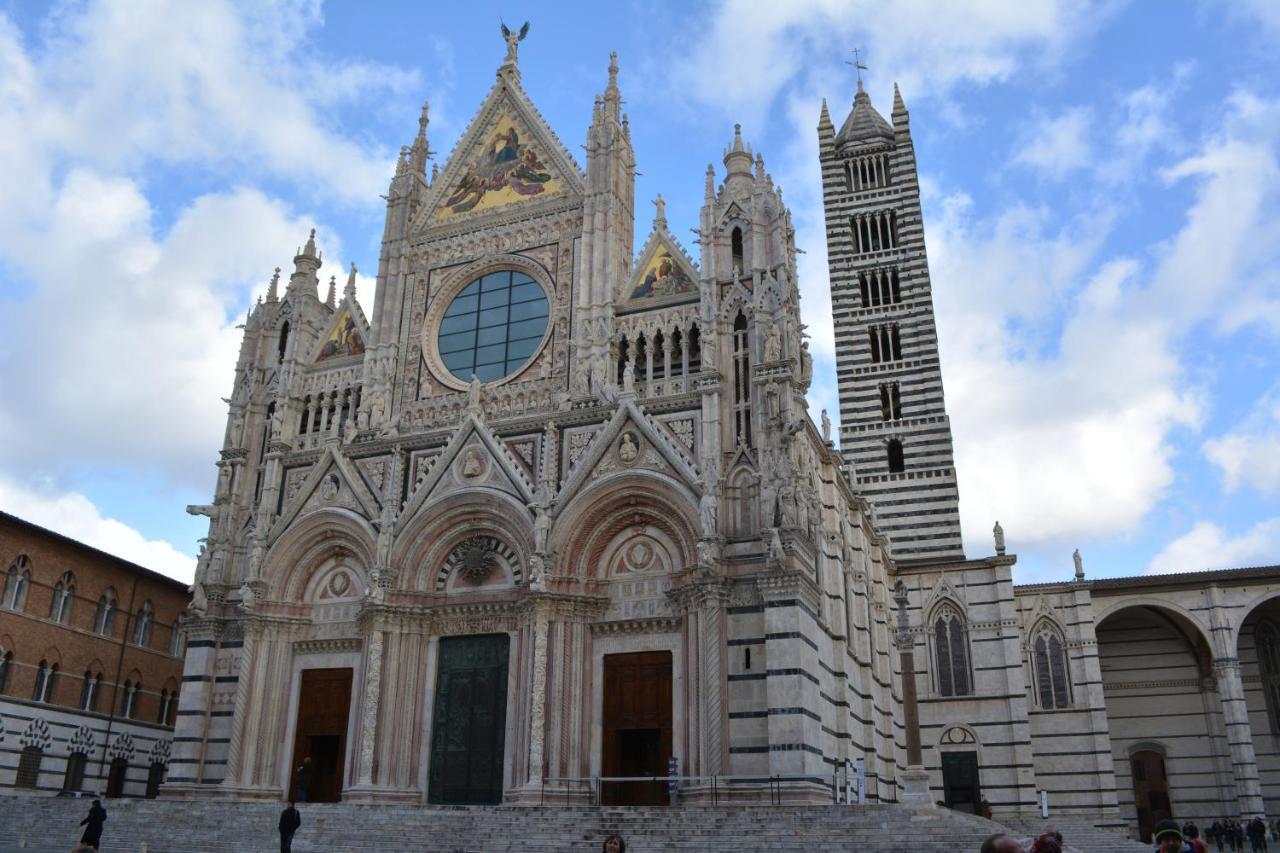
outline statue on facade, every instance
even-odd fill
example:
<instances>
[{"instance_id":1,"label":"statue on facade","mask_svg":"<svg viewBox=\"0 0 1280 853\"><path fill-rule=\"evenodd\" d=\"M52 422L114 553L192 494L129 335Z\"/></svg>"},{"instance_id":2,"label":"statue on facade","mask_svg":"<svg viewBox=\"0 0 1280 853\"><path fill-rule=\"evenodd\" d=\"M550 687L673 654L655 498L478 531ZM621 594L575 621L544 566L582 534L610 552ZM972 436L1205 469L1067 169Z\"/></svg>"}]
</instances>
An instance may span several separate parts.
<instances>
[{"instance_id":1,"label":"statue on facade","mask_svg":"<svg viewBox=\"0 0 1280 853\"><path fill-rule=\"evenodd\" d=\"M996 555L1004 555L1006 552L1006 548L1004 531L998 519L994 524L993 531L995 549Z\"/></svg>"},{"instance_id":2,"label":"statue on facade","mask_svg":"<svg viewBox=\"0 0 1280 853\"><path fill-rule=\"evenodd\" d=\"M634 366L632 361L628 360L624 366L623 371L623 389L624 393L632 394L635 392L634 371Z\"/></svg>"},{"instance_id":3,"label":"statue on facade","mask_svg":"<svg viewBox=\"0 0 1280 853\"><path fill-rule=\"evenodd\" d=\"M1076 580L1083 580L1085 576L1084 574L1082 558L1078 548L1073 551L1073 559L1075 570L1075 576Z\"/></svg>"},{"instance_id":4,"label":"statue on facade","mask_svg":"<svg viewBox=\"0 0 1280 853\"><path fill-rule=\"evenodd\" d=\"M703 537L715 537L717 533L718 500L714 492L714 488L704 482L702 495L699 502L699 515Z\"/></svg>"},{"instance_id":5,"label":"statue on facade","mask_svg":"<svg viewBox=\"0 0 1280 853\"><path fill-rule=\"evenodd\" d=\"M204 615L207 611L208 606L207 597L202 583L197 579L188 590L192 596L192 598L186 609L196 615Z\"/></svg>"},{"instance_id":6,"label":"statue on facade","mask_svg":"<svg viewBox=\"0 0 1280 853\"><path fill-rule=\"evenodd\" d=\"M764 347L764 358L765 362L771 362L778 361L781 357L781 339L777 323L773 321L770 321Z\"/></svg>"},{"instance_id":7,"label":"statue on facade","mask_svg":"<svg viewBox=\"0 0 1280 853\"><path fill-rule=\"evenodd\" d=\"M530 24L527 20L518 32L514 32L507 27L505 23L501 23L501 33L506 44L507 52L504 60L504 64L516 64L518 57L518 43L524 39L528 33Z\"/></svg>"},{"instance_id":8,"label":"statue on facade","mask_svg":"<svg viewBox=\"0 0 1280 853\"><path fill-rule=\"evenodd\" d=\"M822 431L824 442L829 443L831 442L831 420L826 409L822 409L821 414Z\"/></svg>"}]
</instances>

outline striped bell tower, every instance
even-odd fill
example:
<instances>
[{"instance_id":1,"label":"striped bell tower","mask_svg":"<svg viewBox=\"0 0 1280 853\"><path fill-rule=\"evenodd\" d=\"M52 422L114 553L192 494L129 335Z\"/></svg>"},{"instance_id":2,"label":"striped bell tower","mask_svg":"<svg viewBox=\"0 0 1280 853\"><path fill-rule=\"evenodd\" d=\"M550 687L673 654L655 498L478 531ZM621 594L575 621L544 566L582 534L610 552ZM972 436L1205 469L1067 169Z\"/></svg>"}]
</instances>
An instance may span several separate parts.
<instances>
[{"instance_id":1,"label":"striped bell tower","mask_svg":"<svg viewBox=\"0 0 1280 853\"><path fill-rule=\"evenodd\" d=\"M868 498L900 564L963 560L952 438L945 407L914 151L906 107L896 87L891 125L877 112L859 80L852 110L837 133L824 102L818 126L840 402L840 445L859 491Z\"/></svg>"}]
</instances>

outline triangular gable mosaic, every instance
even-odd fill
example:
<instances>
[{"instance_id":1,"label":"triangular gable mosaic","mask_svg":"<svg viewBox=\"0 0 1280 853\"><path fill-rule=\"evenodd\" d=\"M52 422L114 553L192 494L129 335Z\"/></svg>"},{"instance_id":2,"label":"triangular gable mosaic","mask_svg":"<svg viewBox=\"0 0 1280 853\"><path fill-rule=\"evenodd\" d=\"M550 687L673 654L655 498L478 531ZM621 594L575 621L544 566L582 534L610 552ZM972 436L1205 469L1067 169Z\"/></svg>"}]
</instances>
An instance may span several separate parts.
<instances>
[{"instance_id":1,"label":"triangular gable mosaic","mask_svg":"<svg viewBox=\"0 0 1280 853\"><path fill-rule=\"evenodd\" d=\"M331 328L320 346L315 363L319 363L329 359L362 355L365 350L365 343L356 318L349 307L344 305L339 311Z\"/></svg>"},{"instance_id":2,"label":"triangular gable mosaic","mask_svg":"<svg viewBox=\"0 0 1280 853\"><path fill-rule=\"evenodd\" d=\"M647 242L636 270L629 283L624 298L631 300L678 295L695 291L697 274L683 250L663 231L655 230Z\"/></svg>"}]
</instances>

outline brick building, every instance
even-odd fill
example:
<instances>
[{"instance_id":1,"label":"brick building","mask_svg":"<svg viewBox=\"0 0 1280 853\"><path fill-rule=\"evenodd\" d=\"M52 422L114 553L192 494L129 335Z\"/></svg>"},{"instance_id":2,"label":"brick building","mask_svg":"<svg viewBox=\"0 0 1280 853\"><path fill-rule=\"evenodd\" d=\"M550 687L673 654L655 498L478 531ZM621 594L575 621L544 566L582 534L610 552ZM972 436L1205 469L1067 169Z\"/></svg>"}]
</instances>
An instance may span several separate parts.
<instances>
[{"instance_id":1,"label":"brick building","mask_svg":"<svg viewBox=\"0 0 1280 853\"><path fill-rule=\"evenodd\" d=\"M154 794L167 766L185 650L181 620L189 597L182 583L0 511L0 714L0 788L48 791L87 789L113 796Z\"/></svg>"}]
</instances>

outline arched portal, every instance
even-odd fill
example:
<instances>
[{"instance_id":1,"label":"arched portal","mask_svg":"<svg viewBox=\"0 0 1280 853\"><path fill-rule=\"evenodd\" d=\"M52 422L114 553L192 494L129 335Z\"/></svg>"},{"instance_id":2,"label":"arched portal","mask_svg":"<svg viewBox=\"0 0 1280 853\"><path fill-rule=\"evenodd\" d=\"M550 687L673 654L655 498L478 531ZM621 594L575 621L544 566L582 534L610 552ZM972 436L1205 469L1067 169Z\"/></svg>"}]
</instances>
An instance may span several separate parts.
<instances>
[{"instance_id":1,"label":"arched portal","mask_svg":"<svg viewBox=\"0 0 1280 853\"><path fill-rule=\"evenodd\" d=\"M1192 820L1205 826L1220 814L1235 813L1229 752L1225 741L1221 705L1213 679L1211 646L1205 628L1189 614L1162 602L1132 601L1106 612L1097 625L1096 638L1113 754L1118 802L1123 817L1149 840L1151 828L1161 819Z\"/></svg>"},{"instance_id":2,"label":"arched portal","mask_svg":"<svg viewBox=\"0 0 1280 853\"><path fill-rule=\"evenodd\" d=\"M1244 616L1237 633L1236 648L1249 730L1251 734L1265 812L1272 815L1280 805L1280 692L1280 593L1254 603Z\"/></svg>"}]
</instances>

